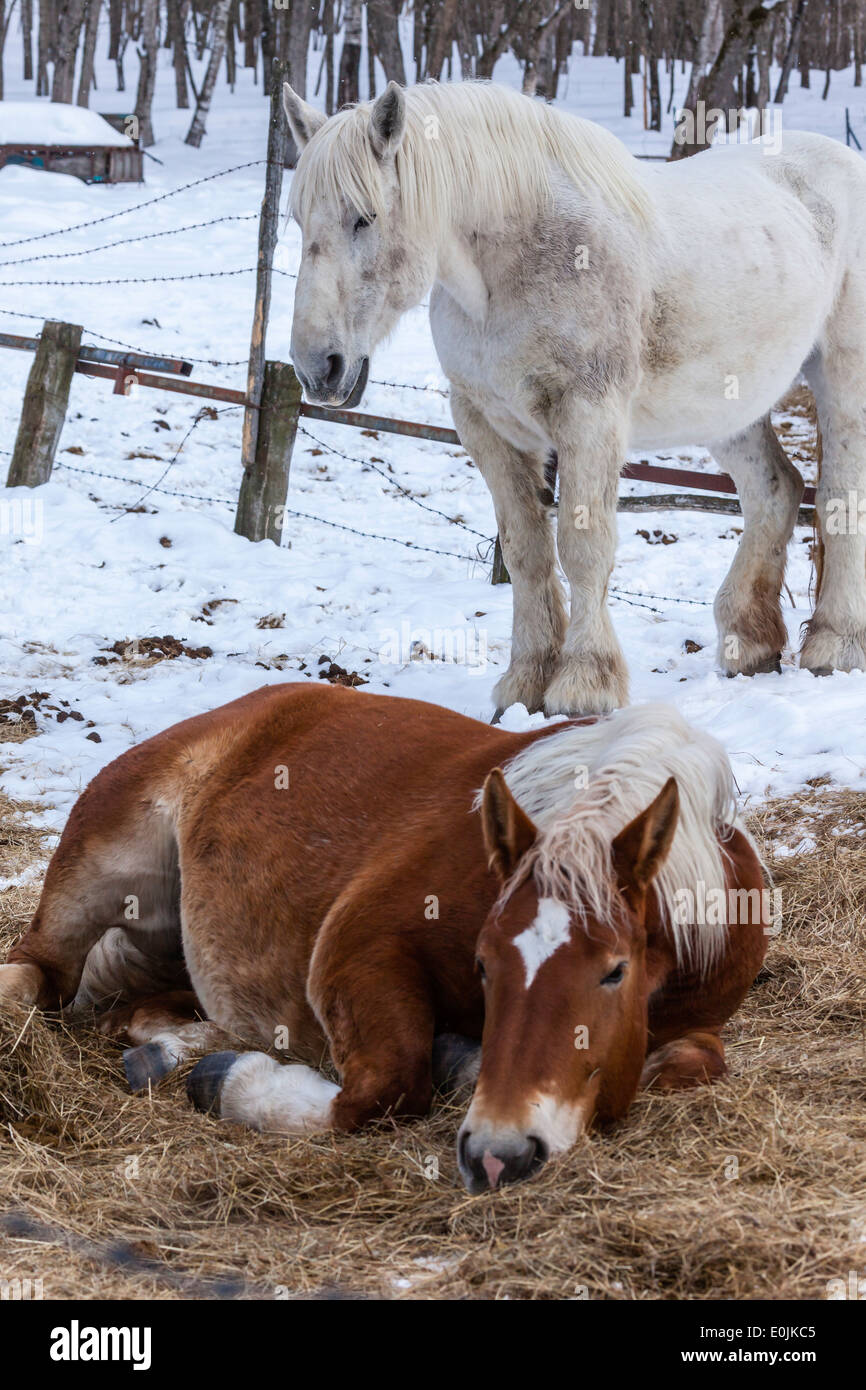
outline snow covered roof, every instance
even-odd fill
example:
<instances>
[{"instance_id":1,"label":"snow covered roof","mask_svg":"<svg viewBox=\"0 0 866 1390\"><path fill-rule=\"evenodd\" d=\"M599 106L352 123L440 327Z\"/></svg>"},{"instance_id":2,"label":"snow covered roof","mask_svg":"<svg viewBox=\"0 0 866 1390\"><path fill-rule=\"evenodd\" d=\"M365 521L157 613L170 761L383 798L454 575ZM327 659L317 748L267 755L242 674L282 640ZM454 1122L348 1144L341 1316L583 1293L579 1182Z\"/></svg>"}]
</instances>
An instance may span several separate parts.
<instances>
[{"instance_id":1,"label":"snow covered roof","mask_svg":"<svg viewBox=\"0 0 866 1390\"><path fill-rule=\"evenodd\" d=\"M90 147L95 146L128 147L134 143L129 137L117 131L96 112L75 105L34 100L17 102L2 100L0 104L0 145L15 145L30 144L48 146Z\"/></svg>"}]
</instances>

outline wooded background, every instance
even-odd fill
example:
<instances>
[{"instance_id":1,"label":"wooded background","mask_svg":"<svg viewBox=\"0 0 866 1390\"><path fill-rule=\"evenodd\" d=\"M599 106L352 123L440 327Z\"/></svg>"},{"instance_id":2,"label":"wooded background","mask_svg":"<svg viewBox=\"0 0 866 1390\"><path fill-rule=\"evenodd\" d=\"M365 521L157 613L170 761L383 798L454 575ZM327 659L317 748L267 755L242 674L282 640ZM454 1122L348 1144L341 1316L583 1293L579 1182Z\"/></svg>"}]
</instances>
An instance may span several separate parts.
<instances>
[{"instance_id":1,"label":"wooded background","mask_svg":"<svg viewBox=\"0 0 866 1390\"><path fill-rule=\"evenodd\" d=\"M154 143L152 108L158 62L172 66L177 107L193 111L186 143L199 147L213 100L230 100L240 66L253 70L266 96L273 59L285 59L292 84L302 95L319 97L328 113L377 90L389 78L400 82L491 76L497 60L509 50L522 66L524 91L541 99L554 99L576 44L583 53L615 57L622 62L623 114L632 114L634 76L641 73L646 84L646 126L657 131L672 108L674 66L691 71L686 106L702 101L716 108L759 107L783 101L794 69L807 87L815 69L822 70L825 97L834 72L854 66L853 84L861 86L866 15L866 0L649 0L378 0L0 0L0 98L3 50L13 23L23 35L23 78L34 83L34 95L86 106L93 100L96 44L106 44L120 92L135 84L134 111L143 145ZM408 65L397 34L401 19L412 39ZM675 156L693 152L689 146L673 145ZM312 46L314 59L308 91L308 55ZM772 65L782 68L771 89Z\"/></svg>"}]
</instances>

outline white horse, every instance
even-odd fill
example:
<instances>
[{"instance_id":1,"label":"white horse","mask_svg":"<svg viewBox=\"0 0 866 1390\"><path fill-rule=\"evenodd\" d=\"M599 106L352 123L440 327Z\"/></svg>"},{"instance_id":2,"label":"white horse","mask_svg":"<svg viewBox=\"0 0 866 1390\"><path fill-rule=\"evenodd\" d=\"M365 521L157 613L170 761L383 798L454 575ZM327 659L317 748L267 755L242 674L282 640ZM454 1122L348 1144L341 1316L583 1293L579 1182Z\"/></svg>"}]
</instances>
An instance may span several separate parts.
<instances>
[{"instance_id":1,"label":"white horse","mask_svg":"<svg viewBox=\"0 0 866 1390\"><path fill-rule=\"evenodd\" d=\"M325 118L285 87L284 107L301 155L292 185L292 210L304 233L292 335L292 358L308 399L327 405L357 404L365 388L370 353L431 288L430 321L460 437L488 483L514 592L512 663L494 691L500 709L516 701L551 714L607 711L627 702L627 671L605 604L615 554L617 479L627 451L704 443L737 482L744 518L744 536L715 601L720 663L729 675L777 669L787 637L778 595L803 483L774 436L768 413L802 368L817 400L824 453L817 505L824 549L814 613L805 630L800 663L817 674L866 667L866 164L841 144L817 135L786 132L780 148L759 143L715 148L685 161L645 168L605 129L498 86L476 82L402 89L392 83L378 99ZM556 573L543 470L555 451L561 486L557 545L572 595L569 619Z\"/></svg>"}]
</instances>

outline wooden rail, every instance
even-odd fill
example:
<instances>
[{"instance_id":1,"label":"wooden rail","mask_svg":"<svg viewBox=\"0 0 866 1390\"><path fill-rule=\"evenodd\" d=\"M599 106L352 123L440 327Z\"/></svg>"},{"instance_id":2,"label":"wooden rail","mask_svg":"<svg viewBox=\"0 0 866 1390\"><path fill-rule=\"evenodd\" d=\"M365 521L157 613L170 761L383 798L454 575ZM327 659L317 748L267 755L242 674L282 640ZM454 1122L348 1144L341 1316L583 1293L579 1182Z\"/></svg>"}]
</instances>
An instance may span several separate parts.
<instances>
[{"instance_id":1,"label":"wooden rail","mask_svg":"<svg viewBox=\"0 0 866 1390\"><path fill-rule=\"evenodd\" d=\"M272 361L264 365L260 400L254 402L245 391L191 379L192 364L183 359L105 349L80 344L80 327L46 321L40 338L0 333L0 346L35 353L7 485L38 485L50 476L64 418L72 373L114 381L116 394L127 394L136 387L166 391L244 407L248 421L252 410L259 416L252 465L246 465L235 529L252 539L279 539L278 516L285 501L293 443L299 417L363 430L394 434L460 448L462 443L455 429L353 410L331 409L301 401L300 387L290 366ZM740 515L736 485L730 475L664 466L641 461L623 465L622 478L690 490L673 494L620 498L619 509L629 511L690 509ZM814 524L815 488L805 488L798 523ZM494 583L508 579L499 549L494 561ZM280 420L262 424L261 413L272 411Z\"/></svg>"}]
</instances>

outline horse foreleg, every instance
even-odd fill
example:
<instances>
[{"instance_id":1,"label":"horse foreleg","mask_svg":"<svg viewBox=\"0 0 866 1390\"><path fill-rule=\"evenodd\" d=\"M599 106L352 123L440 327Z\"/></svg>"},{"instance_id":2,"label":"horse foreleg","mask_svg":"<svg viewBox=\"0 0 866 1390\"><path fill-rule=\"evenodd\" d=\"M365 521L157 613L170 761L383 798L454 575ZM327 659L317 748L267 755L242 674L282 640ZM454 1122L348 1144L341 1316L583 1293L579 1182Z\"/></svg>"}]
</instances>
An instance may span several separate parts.
<instances>
[{"instance_id":1,"label":"horse foreleg","mask_svg":"<svg viewBox=\"0 0 866 1390\"><path fill-rule=\"evenodd\" d=\"M616 510L619 473L625 457L625 414L618 406L614 409L602 408L569 411L567 426L554 436L559 461L560 493L557 533L558 552L571 589L571 614L558 670L546 691L544 702L545 713L571 715L605 713L628 703L628 676L625 661L611 623L606 601L608 581L614 565L617 537Z\"/></svg>"},{"instance_id":2,"label":"horse foreleg","mask_svg":"<svg viewBox=\"0 0 866 1390\"><path fill-rule=\"evenodd\" d=\"M766 416L738 435L711 448L719 464L731 474L737 485L745 525L735 558L715 600L719 664L729 676L779 670L787 635L779 599L789 544L803 491L803 478L786 457L769 420Z\"/></svg>"},{"instance_id":3,"label":"horse foreleg","mask_svg":"<svg viewBox=\"0 0 866 1390\"><path fill-rule=\"evenodd\" d=\"M452 411L460 438L484 477L492 495L503 554L512 583L513 625L510 667L495 686L493 695L499 714L513 703L523 703L531 713L541 708L546 687L557 665L567 618L561 588L555 569L555 554L542 455L521 453L499 435L466 396L455 390L451 398Z\"/></svg>"},{"instance_id":4,"label":"horse foreleg","mask_svg":"<svg viewBox=\"0 0 866 1390\"><path fill-rule=\"evenodd\" d=\"M343 1084L337 1085L307 1065L283 1065L263 1052L225 1052L203 1059L190 1074L187 1091L196 1107L260 1130L294 1134L331 1129L350 1132L389 1113L412 1116L428 1113L432 1096L433 1010L423 973L400 947L399 940L385 933L375 938L356 921L339 930L323 927L310 970L308 996L328 1037L330 1052Z\"/></svg>"},{"instance_id":5,"label":"horse foreleg","mask_svg":"<svg viewBox=\"0 0 866 1390\"><path fill-rule=\"evenodd\" d=\"M716 1033L709 1031L693 1031L666 1043L649 1054L644 1064L640 1084L642 1088L651 1088L656 1091L667 1091L687 1088L715 1081L727 1074L723 1043Z\"/></svg>"},{"instance_id":6,"label":"horse foreleg","mask_svg":"<svg viewBox=\"0 0 866 1390\"><path fill-rule=\"evenodd\" d=\"M197 1109L217 1114L220 1118L266 1132L300 1134L335 1128L334 1105L341 1092L340 1087L309 1066L302 1064L282 1064L265 1053L224 1051L204 1057L191 1071L187 1083L188 1096Z\"/></svg>"}]
</instances>

